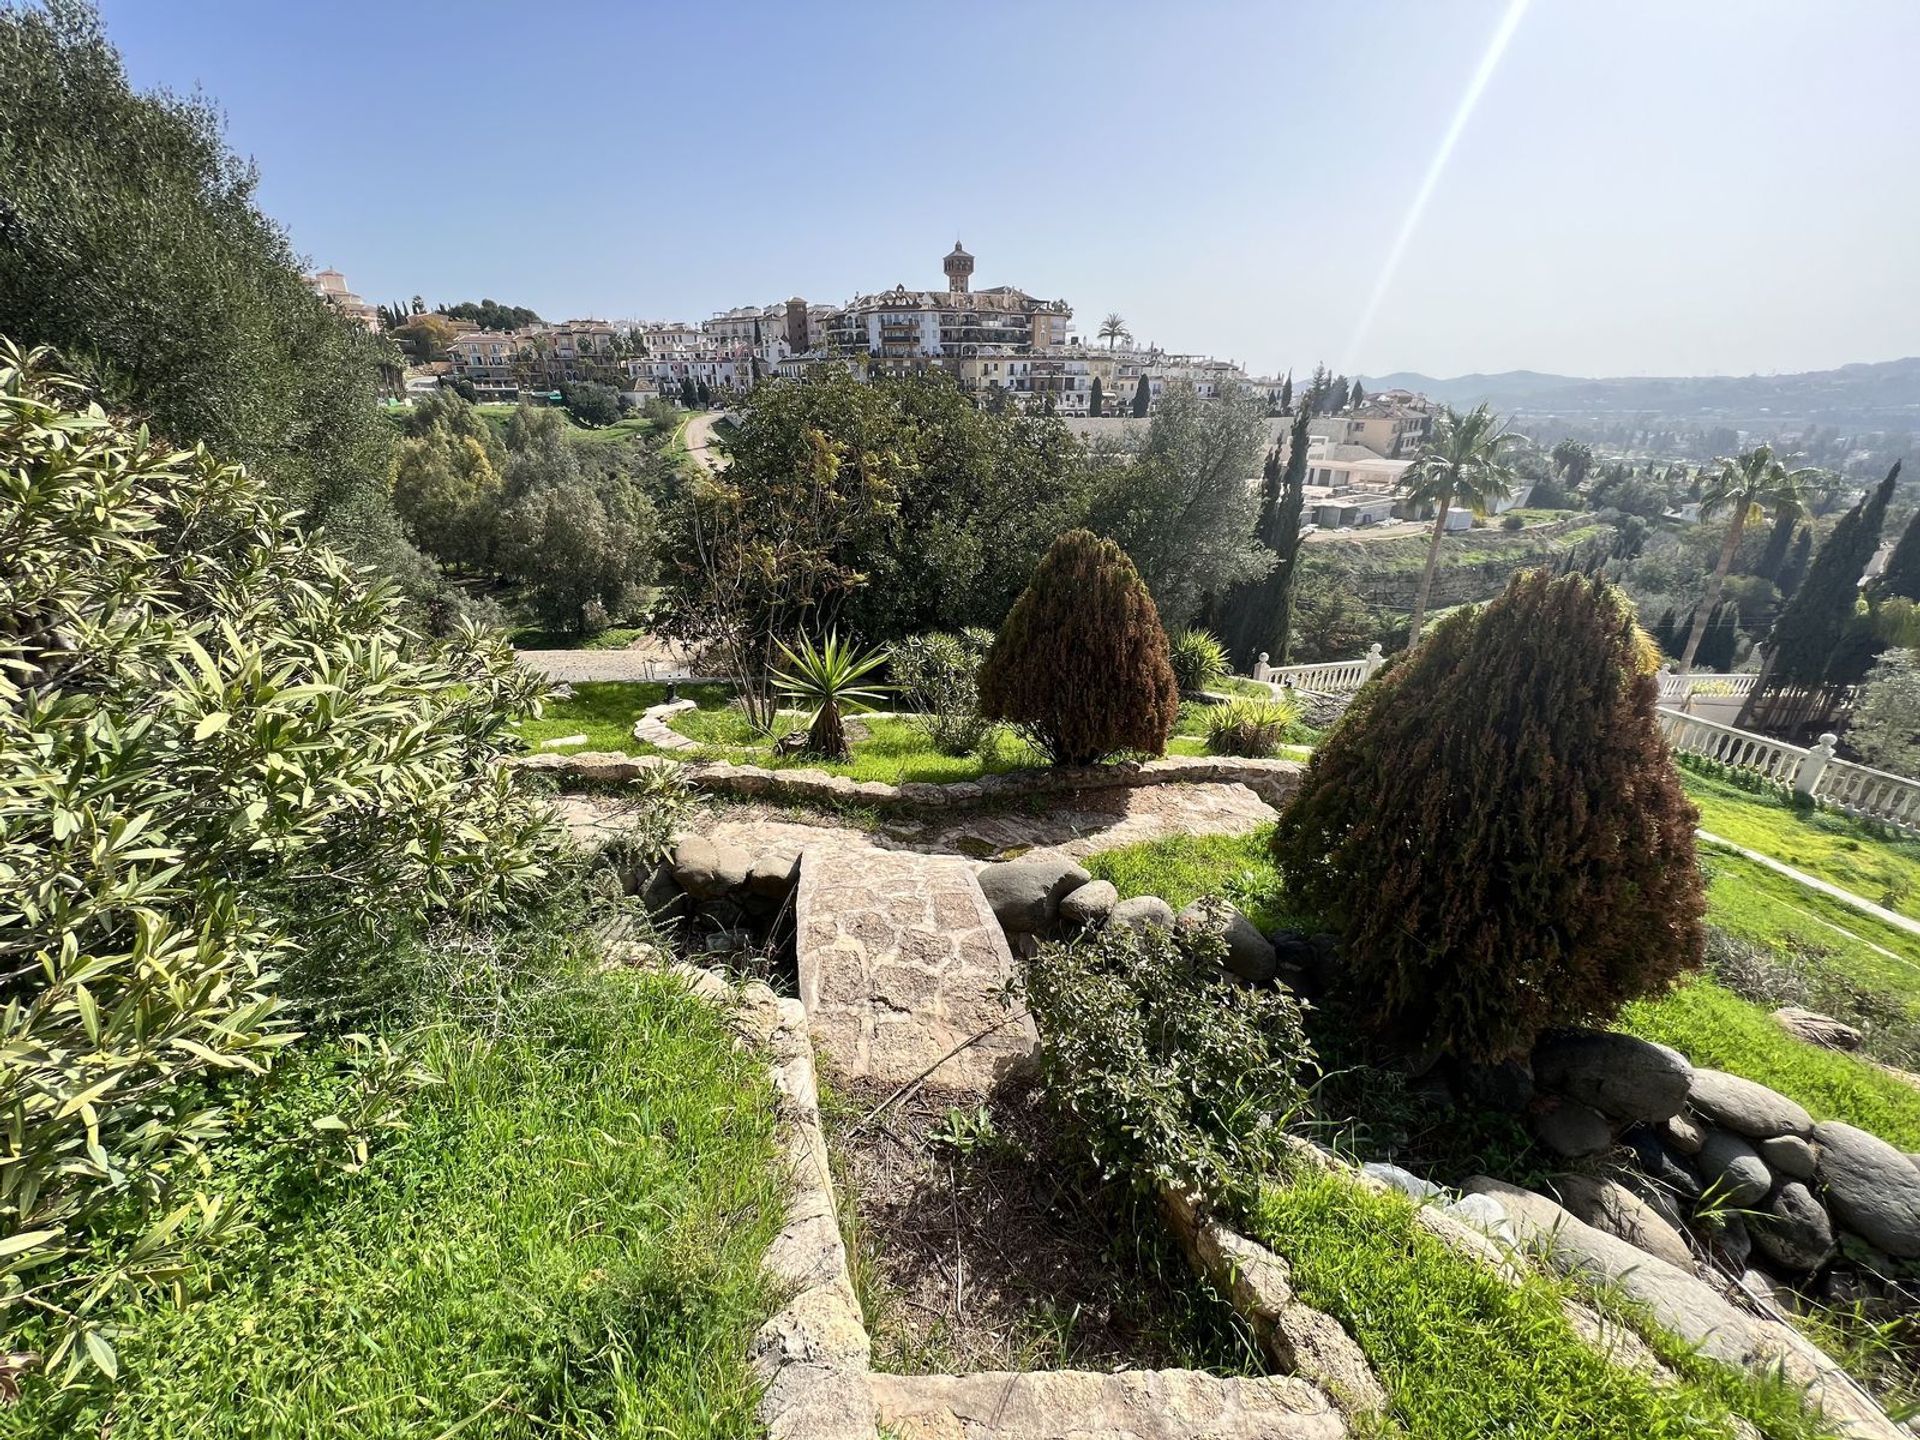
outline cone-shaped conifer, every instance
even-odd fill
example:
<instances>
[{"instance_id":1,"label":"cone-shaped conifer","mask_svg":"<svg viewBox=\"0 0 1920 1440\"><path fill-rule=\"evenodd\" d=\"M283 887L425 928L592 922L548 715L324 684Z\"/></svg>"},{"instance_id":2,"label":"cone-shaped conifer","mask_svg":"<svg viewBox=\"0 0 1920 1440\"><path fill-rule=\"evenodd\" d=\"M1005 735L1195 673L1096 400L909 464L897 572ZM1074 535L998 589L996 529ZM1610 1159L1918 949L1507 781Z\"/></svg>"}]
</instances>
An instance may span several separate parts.
<instances>
[{"instance_id":1,"label":"cone-shaped conifer","mask_svg":"<svg viewBox=\"0 0 1920 1440\"><path fill-rule=\"evenodd\" d=\"M1031 581L1010 612L982 668L979 687L981 714L1019 726L1057 764L1087 764L1123 750L1161 754L1178 714L1178 689L1169 660L1168 642L1151 595L1125 551L1083 529L1060 535L1040 562Z\"/></svg>"},{"instance_id":2,"label":"cone-shaped conifer","mask_svg":"<svg viewBox=\"0 0 1920 1440\"><path fill-rule=\"evenodd\" d=\"M1384 1034L1413 1048L1435 1045L1467 1058L1496 1059L1524 1054L1541 1029L1563 1022L1605 1020L1628 1000L1657 990L1702 959L1704 892L1694 853L1695 809L1686 799L1657 723L1653 647L1639 639L1628 603L1604 580L1535 571L1516 577L1502 596L1483 608L1456 611L1370 683L1316 755L1272 842L1292 897L1343 925L1350 999Z\"/></svg>"}]
</instances>

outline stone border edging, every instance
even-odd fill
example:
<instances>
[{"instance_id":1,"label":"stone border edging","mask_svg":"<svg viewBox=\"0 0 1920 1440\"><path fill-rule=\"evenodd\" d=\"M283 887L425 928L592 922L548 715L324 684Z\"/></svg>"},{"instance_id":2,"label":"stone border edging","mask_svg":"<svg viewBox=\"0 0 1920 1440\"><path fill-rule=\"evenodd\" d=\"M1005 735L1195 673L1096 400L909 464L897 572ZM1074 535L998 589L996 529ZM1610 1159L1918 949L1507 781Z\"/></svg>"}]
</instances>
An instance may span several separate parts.
<instances>
[{"instance_id":1,"label":"stone border edging","mask_svg":"<svg viewBox=\"0 0 1920 1440\"><path fill-rule=\"evenodd\" d=\"M721 761L679 760L663 755L635 756L617 752L517 755L506 762L513 768L553 774L564 782L624 783L665 767L673 767L694 787L712 793L804 803L848 803L933 809L953 808L1038 795L1117 788L1133 789L1180 783L1238 783L1246 786L1272 805L1284 803L1297 788L1306 765L1296 760L1174 756L1081 767L1036 768L948 783L859 781L807 767L776 769Z\"/></svg>"},{"instance_id":2,"label":"stone border edging","mask_svg":"<svg viewBox=\"0 0 1920 1440\"><path fill-rule=\"evenodd\" d=\"M813 1054L804 1009L796 999L777 997L764 982L751 981L737 990L717 971L678 962L669 968L696 996L720 1007L736 1006L735 1027L743 1039L771 1050L777 1136L791 1184L784 1224L761 1263L764 1276L789 1298L755 1334L749 1346L749 1363L764 1386L756 1412L769 1440L875 1440L876 1427L869 1374L871 1347L840 1234L820 1116Z\"/></svg>"}]
</instances>

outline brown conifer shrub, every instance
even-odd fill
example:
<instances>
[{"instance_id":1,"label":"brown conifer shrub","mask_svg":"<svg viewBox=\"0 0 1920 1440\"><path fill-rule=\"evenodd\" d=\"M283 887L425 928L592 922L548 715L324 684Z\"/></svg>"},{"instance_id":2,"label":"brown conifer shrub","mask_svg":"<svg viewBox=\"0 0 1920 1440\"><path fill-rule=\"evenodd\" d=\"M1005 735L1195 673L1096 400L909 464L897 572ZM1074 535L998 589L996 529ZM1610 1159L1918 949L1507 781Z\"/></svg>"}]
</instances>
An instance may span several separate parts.
<instances>
[{"instance_id":1,"label":"brown conifer shrub","mask_svg":"<svg viewBox=\"0 0 1920 1440\"><path fill-rule=\"evenodd\" d=\"M1005 621L980 672L981 715L1018 726L1056 765L1088 764L1123 750L1162 754L1178 713L1178 689L1170 663L1168 642L1152 597L1122 548L1083 529L1064 533L1053 543Z\"/></svg>"},{"instance_id":2,"label":"brown conifer shrub","mask_svg":"<svg viewBox=\"0 0 1920 1440\"><path fill-rule=\"evenodd\" d=\"M1358 1010L1399 1043L1485 1060L1520 1055L1548 1025L1608 1017L1627 1001L1661 988L1702 959L1705 897L1693 847L1697 813L1685 797L1656 720L1657 688L1627 602L1605 581L1538 571L1520 575L1485 608L1456 612L1368 684L1313 761L1277 827L1272 847L1294 897L1344 926L1349 990Z\"/></svg>"}]
</instances>

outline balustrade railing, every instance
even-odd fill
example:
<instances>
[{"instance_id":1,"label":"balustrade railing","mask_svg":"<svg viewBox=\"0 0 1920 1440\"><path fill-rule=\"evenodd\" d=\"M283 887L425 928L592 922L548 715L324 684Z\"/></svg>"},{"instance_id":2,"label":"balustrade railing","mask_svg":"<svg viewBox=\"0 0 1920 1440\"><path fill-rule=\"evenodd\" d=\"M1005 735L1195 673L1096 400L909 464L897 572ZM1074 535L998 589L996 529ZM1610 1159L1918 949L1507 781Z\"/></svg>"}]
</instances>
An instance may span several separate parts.
<instances>
[{"instance_id":1,"label":"balustrade railing","mask_svg":"<svg viewBox=\"0 0 1920 1440\"><path fill-rule=\"evenodd\" d=\"M1758 677L1755 673L1726 674L1700 673L1679 674L1662 671L1659 676L1660 698L1665 703L1683 702L1691 696L1745 696L1751 692Z\"/></svg>"},{"instance_id":2,"label":"balustrade railing","mask_svg":"<svg viewBox=\"0 0 1920 1440\"><path fill-rule=\"evenodd\" d=\"M1847 812L1911 830L1920 830L1920 781L1839 759L1832 759L1827 764L1812 792L1816 799Z\"/></svg>"},{"instance_id":3,"label":"balustrade railing","mask_svg":"<svg viewBox=\"0 0 1920 1440\"><path fill-rule=\"evenodd\" d=\"M1755 770L1786 784L1793 784L1805 760L1815 752L1666 707L1658 710L1662 730L1673 749L1700 755L1737 768Z\"/></svg>"},{"instance_id":4,"label":"balustrade railing","mask_svg":"<svg viewBox=\"0 0 1920 1440\"><path fill-rule=\"evenodd\" d=\"M1258 681L1326 694L1349 694L1357 691L1385 662L1381 646L1375 643L1365 656L1351 660L1274 667L1268 664L1266 654L1262 653L1254 667L1253 678Z\"/></svg>"}]
</instances>

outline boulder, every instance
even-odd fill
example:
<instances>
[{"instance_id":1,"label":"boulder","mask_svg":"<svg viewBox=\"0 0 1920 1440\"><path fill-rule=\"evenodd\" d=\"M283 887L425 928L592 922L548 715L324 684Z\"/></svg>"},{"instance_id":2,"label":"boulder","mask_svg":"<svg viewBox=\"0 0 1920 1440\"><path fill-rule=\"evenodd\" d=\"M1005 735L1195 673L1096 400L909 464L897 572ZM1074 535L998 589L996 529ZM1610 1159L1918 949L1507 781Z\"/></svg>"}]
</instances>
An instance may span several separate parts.
<instances>
[{"instance_id":1,"label":"boulder","mask_svg":"<svg viewBox=\"0 0 1920 1440\"><path fill-rule=\"evenodd\" d=\"M1686 1161L1668 1149L1654 1130L1648 1127L1634 1127L1621 1136L1622 1141L1633 1150L1639 1167L1651 1184L1670 1194L1678 1196L1690 1202L1699 1198L1701 1191L1700 1181Z\"/></svg>"},{"instance_id":2,"label":"boulder","mask_svg":"<svg viewBox=\"0 0 1920 1440\"><path fill-rule=\"evenodd\" d=\"M1621 1033L1592 1031L1555 1031L1541 1037L1534 1047L1531 1069L1535 1083L1541 1089L1561 1093L1615 1118L1630 1121L1662 1121L1678 1113L1687 1097L1693 1070L1684 1057L1667 1047Z\"/></svg>"},{"instance_id":3,"label":"boulder","mask_svg":"<svg viewBox=\"0 0 1920 1440\"><path fill-rule=\"evenodd\" d=\"M1383 1162L1367 1162L1361 1166L1363 1173L1405 1194L1414 1201L1419 1202L1442 1196L1446 1193L1443 1187L1416 1175L1399 1166Z\"/></svg>"},{"instance_id":4,"label":"boulder","mask_svg":"<svg viewBox=\"0 0 1920 1440\"><path fill-rule=\"evenodd\" d=\"M698 900L715 900L744 885L753 862L752 858L742 847L714 841L702 836L690 836L678 843L674 850L672 864L674 878L681 888Z\"/></svg>"},{"instance_id":5,"label":"boulder","mask_svg":"<svg viewBox=\"0 0 1920 1440\"><path fill-rule=\"evenodd\" d=\"M1859 1048L1863 1037L1859 1030L1829 1016L1796 1007L1783 1007L1772 1012L1772 1019L1785 1031L1796 1038L1828 1048L1851 1051Z\"/></svg>"},{"instance_id":6,"label":"boulder","mask_svg":"<svg viewBox=\"0 0 1920 1440\"><path fill-rule=\"evenodd\" d=\"M1716 1216L1712 1222L1703 1227L1707 1233L1710 1249L1723 1267L1734 1272L1745 1269L1752 1252L1753 1244L1750 1230L1741 1216L1732 1212Z\"/></svg>"},{"instance_id":7,"label":"boulder","mask_svg":"<svg viewBox=\"0 0 1920 1440\"><path fill-rule=\"evenodd\" d=\"M1175 914L1169 903L1157 896L1148 895L1130 898L1115 905L1108 916L1108 928L1142 929L1150 925L1171 929L1175 922Z\"/></svg>"},{"instance_id":8,"label":"boulder","mask_svg":"<svg viewBox=\"0 0 1920 1440\"><path fill-rule=\"evenodd\" d=\"M1817 1176L1824 1185L1834 1218L1848 1230L1889 1255L1903 1259L1920 1258L1920 1169L1892 1145L1852 1125L1829 1121L1816 1125L1813 1136L1818 1150Z\"/></svg>"},{"instance_id":9,"label":"boulder","mask_svg":"<svg viewBox=\"0 0 1920 1440\"><path fill-rule=\"evenodd\" d=\"M1562 1101L1533 1115L1532 1121L1535 1134L1548 1149L1561 1157L1575 1159L1606 1152L1613 1144L1612 1131L1605 1118L1592 1108L1572 1100Z\"/></svg>"},{"instance_id":10,"label":"boulder","mask_svg":"<svg viewBox=\"0 0 1920 1440\"><path fill-rule=\"evenodd\" d=\"M1743 1208L1755 1205L1772 1189L1773 1177L1755 1149L1745 1138L1728 1130L1712 1127L1707 1130L1705 1141L1696 1161L1702 1181L1722 1204Z\"/></svg>"},{"instance_id":11,"label":"boulder","mask_svg":"<svg viewBox=\"0 0 1920 1440\"><path fill-rule=\"evenodd\" d=\"M1769 1169L1777 1175L1800 1181L1810 1181L1815 1177L1817 1160L1813 1147L1807 1140L1795 1135L1783 1135L1763 1139L1757 1142L1756 1148Z\"/></svg>"},{"instance_id":12,"label":"boulder","mask_svg":"<svg viewBox=\"0 0 1920 1440\"><path fill-rule=\"evenodd\" d=\"M1701 1116L1727 1130L1754 1139L1787 1134L1803 1136L1812 1134L1813 1119L1802 1106L1766 1087L1739 1076L1707 1068L1695 1068L1688 1096L1689 1107Z\"/></svg>"},{"instance_id":13,"label":"boulder","mask_svg":"<svg viewBox=\"0 0 1920 1440\"><path fill-rule=\"evenodd\" d=\"M1518 1248L1518 1238L1504 1208L1493 1196L1482 1194L1468 1194L1444 1206L1446 1213L1510 1250Z\"/></svg>"},{"instance_id":14,"label":"boulder","mask_svg":"<svg viewBox=\"0 0 1920 1440\"><path fill-rule=\"evenodd\" d=\"M1068 893L1059 903L1059 917L1061 924L1070 931L1103 926L1118 902L1117 888L1107 880L1092 880Z\"/></svg>"},{"instance_id":15,"label":"boulder","mask_svg":"<svg viewBox=\"0 0 1920 1440\"><path fill-rule=\"evenodd\" d=\"M994 863L983 866L978 874L979 883L1000 925L1010 933L1036 933L1047 929L1058 917L1061 899L1091 880L1089 873L1068 858L1053 858Z\"/></svg>"},{"instance_id":16,"label":"boulder","mask_svg":"<svg viewBox=\"0 0 1920 1440\"><path fill-rule=\"evenodd\" d=\"M1224 919L1225 954L1223 964L1228 972L1248 982L1261 983L1274 979L1278 969L1275 948L1243 914L1225 902L1201 900L1189 905L1176 916L1176 926L1185 933L1218 932Z\"/></svg>"},{"instance_id":17,"label":"boulder","mask_svg":"<svg viewBox=\"0 0 1920 1440\"><path fill-rule=\"evenodd\" d=\"M1702 1280L1620 1239L1591 1227L1548 1198L1483 1176L1473 1176L1462 1187L1470 1192L1490 1195L1502 1205L1524 1244L1542 1251L1556 1270L1617 1285L1629 1298L1645 1306L1661 1324L1714 1359L1735 1366L1747 1365L1763 1349L1758 1323L1732 1307Z\"/></svg>"},{"instance_id":18,"label":"boulder","mask_svg":"<svg viewBox=\"0 0 1920 1440\"><path fill-rule=\"evenodd\" d=\"M1696 1119L1683 1113L1670 1118L1663 1124L1662 1137L1670 1149L1683 1156L1693 1156L1698 1154L1705 1140L1705 1131Z\"/></svg>"},{"instance_id":19,"label":"boulder","mask_svg":"<svg viewBox=\"0 0 1920 1440\"><path fill-rule=\"evenodd\" d=\"M784 899L792 890L798 875L799 857L794 854L771 854L757 857L750 866L745 884L751 893L774 900Z\"/></svg>"},{"instance_id":20,"label":"boulder","mask_svg":"<svg viewBox=\"0 0 1920 1440\"><path fill-rule=\"evenodd\" d=\"M1555 1177L1552 1185L1563 1207L1582 1221L1607 1234L1613 1235L1687 1272L1695 1273L1694 1256L1683 1235L1645 1202L1617 1182L1587 1175L1572 1174Z\"/></svg>"},{"instance_id":21,"label":"boulder","mask_svg":"<svg viewBox=\"0 0 1920 1440\"><path fill-rule=\"evenodd\" d=\"M671 863L664 861L655 866L640 892L640 897L649 915L657 922L663 923L684 918L692 912L693 900L678 884Z\"/></svg>"},{"instance_id":22,"label":"boulder","mask_svg":"<svg viewBox=\"0 0 1920 1440\"><path fill-rule=\"evenodd\" d=\"M1819 1269L1833 1252L1835 1238L1828 1212L1806 1185L1798 1181L1784 1182L1749 1227L1753 1242L1760 1252L1789 1272L1806 1273Z\"/></svg>"}]
</instances>

